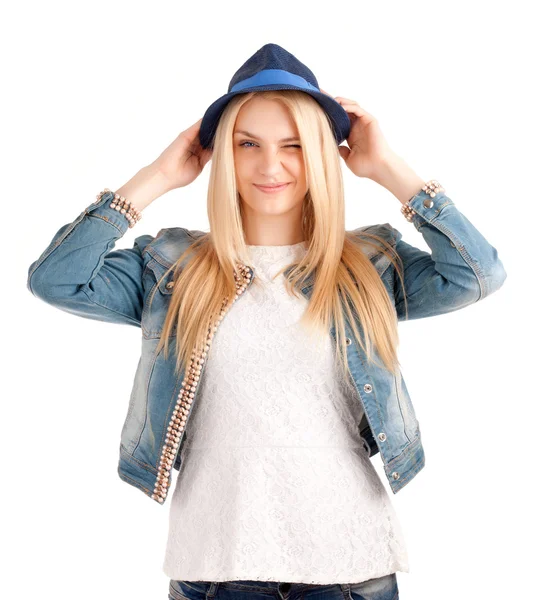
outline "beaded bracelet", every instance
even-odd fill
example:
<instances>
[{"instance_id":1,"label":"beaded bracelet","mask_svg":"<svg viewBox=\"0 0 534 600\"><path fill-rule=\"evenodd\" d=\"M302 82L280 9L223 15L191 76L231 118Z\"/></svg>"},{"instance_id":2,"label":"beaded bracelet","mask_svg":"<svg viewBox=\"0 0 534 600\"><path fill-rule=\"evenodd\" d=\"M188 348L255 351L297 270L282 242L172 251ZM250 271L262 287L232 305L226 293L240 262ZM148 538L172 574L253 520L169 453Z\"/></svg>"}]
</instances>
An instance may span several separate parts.
<instances>
[{"instance_id":1,"label":"beaded bracelet","mask_svg":"<svg viewBox=\"0 0 534 600\"><path fill-rule=\"evenodd\" d=\"M425 191L431 198L435 197L438 192L442 191L444 192L445 190L439 183L437 180L430 180L422 187L422 191ZM414 217L417 213L411 206L406 203L402 205L400 210L408 221L412 222ZM423 202L426 208L431 208L433 204L432 200L427 199Z\"/></svg>"},{"instance_id":2,"label":"beaded bracelet","mask_svg":"<svg viewBox=\"0 0 534 600\"><path fill-rule=\"evenodd\" d=\"M129 228L132 228L142 217L141 212L128 200L124 197L114 192L114 197L109 206L124 215L129 220ZM104 194L111 191L109 188L106 188L97 195L97 200L100 200Z\"/></svg>"}]
</instances>

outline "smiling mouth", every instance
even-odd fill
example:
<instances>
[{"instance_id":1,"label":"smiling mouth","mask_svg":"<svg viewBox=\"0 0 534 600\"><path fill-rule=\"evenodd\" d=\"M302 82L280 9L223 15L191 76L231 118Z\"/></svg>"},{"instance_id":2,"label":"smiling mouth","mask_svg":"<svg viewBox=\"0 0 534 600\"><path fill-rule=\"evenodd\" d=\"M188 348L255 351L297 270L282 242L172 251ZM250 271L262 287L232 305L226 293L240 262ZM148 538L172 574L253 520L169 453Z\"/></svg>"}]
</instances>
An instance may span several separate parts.
<instances>
[{"instance_id":1,"label":"smiling mouth","mask_svg":"<svg viewBox=\"0 0 534 600\"><path fill-rule=\"evenodd\" d=\"M262 186L257 184L253 184L259 189L267 193L274 193L282 190L286 188L289 184L290 183L284 183L286 184L282 184L274 186Z\"/></svg>"}]
</instances>

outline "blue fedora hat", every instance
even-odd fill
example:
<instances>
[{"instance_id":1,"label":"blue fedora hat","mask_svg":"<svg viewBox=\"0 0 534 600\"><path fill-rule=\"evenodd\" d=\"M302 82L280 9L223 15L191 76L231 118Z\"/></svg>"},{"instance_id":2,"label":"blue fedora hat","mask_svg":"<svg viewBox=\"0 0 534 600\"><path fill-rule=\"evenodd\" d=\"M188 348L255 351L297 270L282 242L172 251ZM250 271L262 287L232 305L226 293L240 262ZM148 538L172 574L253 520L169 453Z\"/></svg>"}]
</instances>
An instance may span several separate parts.
<instances>
[{"instance_id":1,"label":"blue fedora hat","mask_svg":"<svg viewBox=\"0 0 534 600\"><path fill-rule=\"evenodd\" d=\"M338 145L342 143L349 135L351 126L349 116L345 110L336 100L320 91L318 82L312 71L301 62L293 55L277 44L269 43L261 48L246 61L233 76L228 87L228 92L210 105L203 116L199 132L199 140L202 147L213 149L213 140L220 117L231 98L238 94L242 94L254 91L277 90L299 90L305 92L314 97L324 110L329 118L334 136Z\"/></svg>"}]
</instances>

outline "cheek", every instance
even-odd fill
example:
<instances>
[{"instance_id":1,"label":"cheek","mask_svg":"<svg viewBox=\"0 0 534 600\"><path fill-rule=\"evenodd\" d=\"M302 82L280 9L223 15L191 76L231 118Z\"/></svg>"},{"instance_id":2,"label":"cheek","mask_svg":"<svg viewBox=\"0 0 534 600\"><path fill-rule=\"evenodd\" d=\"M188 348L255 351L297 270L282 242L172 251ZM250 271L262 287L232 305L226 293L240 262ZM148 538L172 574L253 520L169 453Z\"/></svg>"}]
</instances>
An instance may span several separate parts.
<instances>
[{"instance_id":1,"label":"cheek","mask_svg":"<svg viewBox=\"0 0 534 600\"><path fill-rule=\"evenodd\" d=\"M295 174L300 178L304 178L305 176L305 165L302 156L298 156L300 157L296 157L292 164L292 168Z\"/></svg>"},{"instance_id":2,"label":"cheek","mask_svg":"<svg viewBox=\"0 0 534 600\"><path fill-rule=\"evenodd\" d=\"M302 165L302 166L299 170L295 172L296 174L297 186L300 188L304 188L304 190L307 186L306 177L306 173L304 165Z\"/></svg>"},{"instance_id":3,"label":"cheek","mask_svg":"<svg viewBox=\"0 0 534 600\"><path fill-rule=\"evenodd\" d=\"M255 170L253 162L249 160L237 159L234 164L237 178L245 182L253 178Z\"/></svg>"}]
</instances>

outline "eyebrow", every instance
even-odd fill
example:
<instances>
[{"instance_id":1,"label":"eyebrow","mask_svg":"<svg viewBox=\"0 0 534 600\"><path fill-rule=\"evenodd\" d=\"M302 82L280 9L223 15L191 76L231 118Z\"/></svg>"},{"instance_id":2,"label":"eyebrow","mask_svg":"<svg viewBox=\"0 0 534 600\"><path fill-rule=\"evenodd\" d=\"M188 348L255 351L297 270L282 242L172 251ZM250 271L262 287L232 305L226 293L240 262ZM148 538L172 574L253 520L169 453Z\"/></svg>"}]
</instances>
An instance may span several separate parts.
<instances>
[{"instance_id":1,"label":"eyebrow","mask_svg":"<svg viewBox=\"0 0 534 600\"><path fill-rule=\"evenodd\" d=\"M248 137L254 138L255 139L260 140L262 139L258 137L249 132L242 130L237 130L233 133L236 134L242 134ZM283 142L298 141L301 139L298 137L287 137L289 138L284 138L278 141Z\"/></svg>"}]
</instances>

